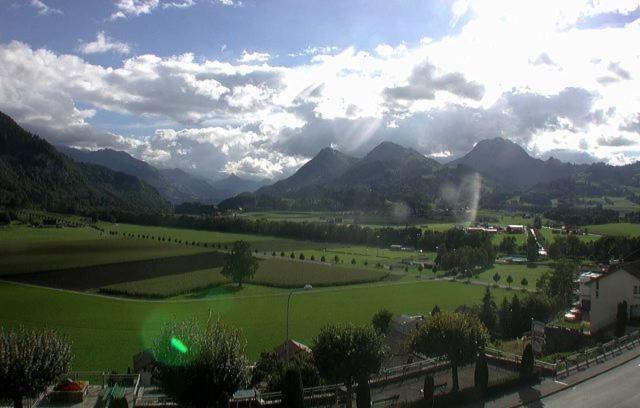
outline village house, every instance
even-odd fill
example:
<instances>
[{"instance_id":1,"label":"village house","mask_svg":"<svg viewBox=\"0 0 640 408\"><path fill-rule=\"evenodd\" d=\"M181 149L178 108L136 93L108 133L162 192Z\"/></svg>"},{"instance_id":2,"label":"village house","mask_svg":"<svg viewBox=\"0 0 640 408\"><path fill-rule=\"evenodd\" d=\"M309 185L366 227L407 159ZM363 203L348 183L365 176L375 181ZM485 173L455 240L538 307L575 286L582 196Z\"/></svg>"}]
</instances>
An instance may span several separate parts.
<instances>
[{"instance_id":1,"label":"village house","mask_svg":"<svg viewBox=\"0 0 640 408\"><path fill-rule=\"evenodd\" d=\"M581 275L579 284L580 298L580 306L583 316L583 320L590 322L590 331L594 333L610 327L615 323L617 311L617 305L626 300L628 307L628 315L630 319L640 318L640 261L631 262L611 265L604 273L587 273Z\"/></svg>"}]
</instances>

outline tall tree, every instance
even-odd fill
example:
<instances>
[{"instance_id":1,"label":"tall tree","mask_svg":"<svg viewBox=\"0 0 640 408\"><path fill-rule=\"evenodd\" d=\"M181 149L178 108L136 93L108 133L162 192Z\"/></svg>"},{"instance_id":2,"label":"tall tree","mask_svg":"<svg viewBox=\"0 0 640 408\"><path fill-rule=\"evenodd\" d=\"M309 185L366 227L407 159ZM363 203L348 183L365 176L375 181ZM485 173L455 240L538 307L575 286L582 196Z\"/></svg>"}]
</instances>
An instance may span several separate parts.
<instances>
[{"instance_id":1,"label":"tall tree","mask_svg":"<svg viewBox=\"0 0 640 408\"><path fill-rule=\"evenodd\" d=\"M571 304L571 300L573 296L574 285L574 281L577 277L578 267L576 263L570 260L561 260L555 263L551 272L544 272L540 277L536 285L539 291L546 295L557 308L563 308Z\"/></svg>"},{"instance_id":2,"label":"tall tree","mask_svg":"<svg viewBox=\"0 0 640 408\"><path fill-rule=\"evenodd\" d=\"M532 346L529 342L525 348L521 359L520 370L520 378L525 381L530 379L533 374L534 368L534 356Z\"/></svg>"},{"instance_id":3,"label":"tall tree","mask_svg":"<svg viewBox=\"0 0 640 408\"><path fill-rule=\"evenodd\" d=\"M539 256L539 250L537 242L535 238L531 232L527 239L526 246L527 260L530 262L536 262Z\"/></svg>"},{"instance_id":4,"label":"tall tree","mask_svg":"<svg viewBox=\"0 0 640 408\"><path fill-rule=\"evenodd\" d=\"M535 216L533 223L533 227L537 230L541 229L542 227L542 222L541 217L537 215L538 216Z\"/></svg>"},{"instance_id":5,"label":"tall tree","mask_svg":"<svg viewBox=\"0 0 640 408\"><path fill-rule=\"evenodd\" d=\"M485 289L485 293L483 297L479 313L479 317L483 324L486 326L490 333L495 334L496 330L497 322L497 308L489 287L487 286Z\"/></svg>"},{"instance_id":6,"label":"tall tree","mask_svg":"<svg viewBox=\"0 0 640 408\"><path fill-rule=\"evenodd\" d=\"M304 408L303 386L301 374L299 370L295 367L288 367L284 372L283 378L282 395L282 406L290 408Z\"/></svg>"},{"instance_id":7,"label":"tall tree","mask_svg":"<svg viewBox=\"0 0 640 408\"><path fill-rule=\"evenodd\" d=\"M487 390L488 384L488 366L485 354L482 351L478 356L475 367L474 374L474 381L475 387L482 395Z\"/></svg>"},{"instance_id":8,"label":"tall tree","mask_svg":"<svg viewBox=\"0 0 640 408\"><path fill-rule=\"evenodd\" d=\"M0 397L12 400L15 408L23 408L23 397L33 397L67 373L70 368L72 358L71 347L65 338L50 330L42 329L37 330L20 328L16 330L4 329L0 328Z\"/></svg>"},{"instance_id":9,"label":"tall tree","mask_svg":"<svg viewBox=\"0 0 640 408\"><path fill-rule=\"evenodd\" d=\"M361 327L350 325L330 325L323 328L315 339L313 348L314 358L319 371L322 377L329 381L343 382L347 386L348 395L347 406L351 408L351 398L354 382L368 380L370 375L379 371L387 352L387 348L383 336L369 326Z\"/></svg>"},{"instance_id":10,"label":"tall tree","mask_svg":"<svg viewBox=\"0 0 640 408\"><path fill-rule=\"evenodd\" d=\"M163 327L153 346L154 357L158 364L158 381L161 389L182 406L199 408L212 407L227 407L229 399L240 386L246 383L248 376L248 363L244 355L244 339L238 330L226 327L216 320L209 320L203 325L199 325L196 319L178 322L170 322Z\"/></svg>"},{"instance_id":11,"label":"tall tree","mask_svg":"<svg viewBox=\"0 0 640 408\"><path fill-rule=\"evenodd\" d=\"M453 312L455 313L442 313L432 317L421 327L412 340L412 348L416 351L429 356L446 356L451 364L452 374L452 391L457 392L459 388L458 375L458 366L473 362L479 351L483 350L488 337L487 330L477 317Z\"/></svg>"},{"instance_id":12,"label":"tall tree","mask_svg":"<svg viewBox=\"0 0 640 408\"><path fill-rule=\"evenodd\" d=\"M226 277L231 279L241 287L243 282L249 279L253 278L259 266L258 260L252 255L249 243L245 241L235 241L233 244L230 252L224 256L224 265L222 269L221 274Z\"/></svg>"}]
</instances>

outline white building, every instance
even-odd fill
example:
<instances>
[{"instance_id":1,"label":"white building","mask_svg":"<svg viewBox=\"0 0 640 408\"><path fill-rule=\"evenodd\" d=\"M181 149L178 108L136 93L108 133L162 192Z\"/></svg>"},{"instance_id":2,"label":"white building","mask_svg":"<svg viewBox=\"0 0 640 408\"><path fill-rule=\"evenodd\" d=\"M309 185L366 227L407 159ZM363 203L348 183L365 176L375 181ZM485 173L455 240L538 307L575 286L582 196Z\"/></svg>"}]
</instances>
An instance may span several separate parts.
<instances>
[{"instance_id":1,"label":"white building","mask_svg":"<svg viewBox=\"0 0 640 408\"><path fill-rule=\"evenodd\" d=\"M590 324L590 331L594 333L615 323L618 303L626 300L628 307L628 315L631 319L640 317L640 261L636 261L617 265L612 265L606 273L594 273L580 275L580 302L584 320L588 320Z\"/></svg>"}]
</instances>

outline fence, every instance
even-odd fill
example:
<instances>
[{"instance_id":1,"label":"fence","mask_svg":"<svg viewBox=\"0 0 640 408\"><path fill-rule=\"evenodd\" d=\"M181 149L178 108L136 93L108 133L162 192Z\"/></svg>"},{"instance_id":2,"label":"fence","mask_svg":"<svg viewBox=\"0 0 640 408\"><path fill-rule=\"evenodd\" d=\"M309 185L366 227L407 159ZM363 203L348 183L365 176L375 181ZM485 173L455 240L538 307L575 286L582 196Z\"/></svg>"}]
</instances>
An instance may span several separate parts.
<instances>
[{"instance_id":1,"label":"fence","mask_svg":"<svg viewBox=\"0 0 640 408\"><path fill-rule=\"evenodd\" d=\"M564 378L575 372L603 362L621 353L626 349L630 350L637 346L640 346L640 331L635 331L627 335L610 341L591 348L580 351L562 358L558 362L552 363L536 359L535 362L536 367L540 368L556 378ZM486 352L490 355L502 358L515 364L520 364L521 356L496 349L490 348L486 348Z\"/></svg>"},{"instance_id":2,"label":"fence","mask_svg":"<svg viewBox=\"0 0 640 408\"><path fill-rule=\"evenodd\" d=\"M389 368L372 377L369 382L372 388L390 382L400 382L407 378L435 369L447 367L449 363L445 359L437 358L431 359L424 359L413 363ZM344 384L336 384L305 388L303 394L307 404L315 406L335 406L340 400L341 396L346 394L346 388ZM279 403L282 397L282 393L278 391L276 392L261 393L260 397L265 405Z\"/></svg>"},{"instance_id":3,"label":"fence","mask_svg":"<svg viewBox=\"0 0 640 408\"><path fill-rule=\"evenodd\" d=\"M555 364L555 377L566 377L573 373L589 367L592 365L602 363L608 359L620 354L626 349L630 350L640 345L640 331L634 331L632 333L599 345L598 346L575 353L564 358Z\"/></svg>"}]
</instances>

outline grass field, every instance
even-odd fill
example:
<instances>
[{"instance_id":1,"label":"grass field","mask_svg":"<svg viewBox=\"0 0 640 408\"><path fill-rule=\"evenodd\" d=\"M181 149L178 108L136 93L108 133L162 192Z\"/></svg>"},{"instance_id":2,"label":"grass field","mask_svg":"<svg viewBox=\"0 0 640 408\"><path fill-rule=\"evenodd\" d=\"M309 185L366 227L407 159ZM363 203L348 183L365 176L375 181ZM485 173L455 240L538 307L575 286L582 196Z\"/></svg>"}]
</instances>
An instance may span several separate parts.
<instances>
[{"instance_id":1,"label":"grass field","mask_svg":"<svg viewBox=\"0 0 640 408\"><path fill-rule=\"evenodd\" d=\"M629 236L640 236L640 224L624 223L612 223L610 224L591 225L584 227L587 228L589 233L593 234L610 235L618 236L622 235Z\"/></svg>"},{"instance_id":2,"label":"grass field","mask_svg":"<svg viewBox=\"0 0 640 408\"><path fill-rule=\"evenodd\" d=\"M0 325L54 328L68 335L73 344L75 356L74 370L124 370L132 364L132 355L150 346L161 325L171 319L206 318L210 313L227 323L242 329L247 339L247 354L255 359L259 352L273 347L283 341L285 336L285 309L288 290L253 286L247 286L239 293L175 301L150 301L110 298L0 282ZM437 304L442 309L453 309L462 304L471 304L479 302L485 289L481 286L459 283L433 282L406 282L370 284L338 288L313 289L293 296L290 327L291 337L309 344L322 326L331 323L351 322L361 324L369 322L373 314L381 308L387 308L395 313L426 314ZM509 292L503 290L493 290L498 301Z\"/></svg>"},{"instance_id":3,"label":"grass field","mask_svg":"<svg viewBox=\"0 0 640 408\"><path fill-rule=\"evenodd\" d=\"M238 240L243 240L249 242L253 248L263 251L269 252L274 251L288 251L309 248L320 248L328 246L336 246L331 244L324 244L308 241L280 238L269 236L246 234L227 233L211 231L151 226L144 226L129 224L118 224L100 223L101 227L109 231L117 231L121 233L139 235L150 235L156 237L164 237L185 242L193 242L223 244L229 244Z\"/></svg>"},{"instance_id":4,"label":"grass field","mask_svg":"<svg viewBox=\"0 0 640 408\"><path fill-rule=\"evenodd\" d=\"M170 297L205 289L216 286L228 283L228 279L220 274L221 268L215 268L196 271L148 279L138 280L105 286L99 290L107 294L122 295L136 297L148 297L159 298Z\"/></svg>"},{"instance_id":5,"label":"grass field","mask_svg":"<svg viewBox=\"0 0 640 408\"><path fill-rule=\"evenodd\" d=\"M87 266L129 261L152 259L162 257L192 254L202 252L204 248L165 244L150 240L142 240L113 237L87 227L81 228L40 229L23 226L12 225L11 227L0 228L0 275L27 272Z\"/></svg>"},{"instance_id":6,"label":"grass field","mask_svg":"<svg viewBox=\"0 0 640 408\"><path fill-rule=\"evenodd\" d=\"M350 268L330 264L324 265L315 263L294 261L265 259L260 261L260 266L255 276L249 283L282 288L299 288L310 283L313 287L334 286L379 281L388 276L388 272L381 270L374 270ZM217 286L225 286L216 290L217 293L229 293L237 291L237 285L229 283L228 279L221 275L221 268L214 268L149 279L138 280L111 285L101 288L101 292L119 295L149 297L168 297L193 292L199 292ZM195 293L196 298L202 293Z\"/></svg>"}]
</instances>

